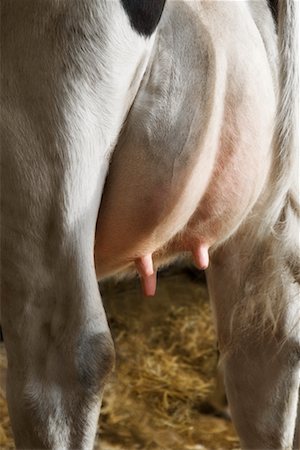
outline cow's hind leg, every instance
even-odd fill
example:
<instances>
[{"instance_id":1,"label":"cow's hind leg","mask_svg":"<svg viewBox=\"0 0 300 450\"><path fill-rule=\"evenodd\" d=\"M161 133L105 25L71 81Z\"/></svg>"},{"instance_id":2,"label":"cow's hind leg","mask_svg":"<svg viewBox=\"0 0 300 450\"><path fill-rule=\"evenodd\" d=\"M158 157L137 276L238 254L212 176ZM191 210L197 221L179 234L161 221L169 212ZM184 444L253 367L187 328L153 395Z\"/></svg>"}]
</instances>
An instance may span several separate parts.
<instances>
[{"instance_id":1,"label":"cow's hind leg","mask_svg":"<svg viewBox=\"0 0 300 450\"><path fill-rule=\"evenodd\" d=\"M18 207L3 218L2 237L2 326L8 358L7 387L8 406L17 448L92 449L100 406L100 400L104 384L114 362L114 350L98 289L93 260L94 231L98 202L91 201L93 214L89 207L79 210L80 214L73 222L61 221L61 204L49 198L47 193L37 186L29 192L26 203L21 205L11 184L11 194ZM86 191L87 206L91 199ZM41 197L36 204L34 196ZM17 220L17 215L27 220Z\"/></svg>"},{"instance_id":2,"label":"cow's hind leg","mask_svg":"<svg viewBox=\"0 0 300 450\"><path fill-rule=\"evenodd\" d=\"M6 88L1 90L1 319L8 358L8 404L16 443L18 448L89 449L93 446L103 386L114 362L114 351L99 293L94 264L95 228L103 186L108 167L108 156L117 138L128 110L137 90L150 55L153 39L146 38L134 31L127 16L134 6L124 9L121 1L4 1L1 5L1 53L2 60L1 83ZM163 2L158 2L158 16L153 15L153 27L161 14Z\"/></svg>"},{"instance_id":3,"label":"cow's hind leg","mask_svg":"<svg viewBox=\"0 0 300 450\"><path fill-rule=\"evenodd\" d=\"M114 351L98 288L94 265L94 245L95 227L101 194L108 164L99 148L98 136L87 119L78 126L75 115L68 128L54 126L44 108L40 115L44 121L38 122L34 130L29 129L31 125L25 114L18 117L27 133L16 130L16 119L7 112L6 125L2 130L2 178L1 257L1 319L8 358L7 390L9 410L17 448L92 449L100 406L100 398L105 380L113 365ZM39 126L45 128L40 142L38 138ZM85 107L82 102L77 107ZM42 109L45 101L39 104ZM85 127L90 130L85 134Z\"/></svg>"},{"instance_id":4,"label":"cow's hind leg","mask_svg":"<svg viewBox=\"0 0 300 450\"><path fill-rule=\"evenodd\" d=\"M286 229L280 231L280 224L276 233L259 241L259 235L255 242L246 229L242 231L212 255L211 265L208 271L208 279L215 317L225 376L225 384L233 419L242 443L243 448L260 449L281 449L292 448L296 424L298 396L300 377L300 318L299 285L295 278L295 271L291 270L290 263L296 245L297 230L288 229L289 221L285 219L281 224ZM287 240L286 231L293 232L294 240L290 246L292 233Z\"/></svg>"},{"instance_id":5,"label":"cow's hind leg","mask_svg":"<svg viewBox=\"0 0 300 450\"><path fill-rule=\"evenodd\" d=\"M5 342L8 356L7 395L9 410L15 440L17 448L85 449L92 448L100 407L101 396L105 381L112 368L114 357L113 345L101 304L96 292L81 290L79 279L74 272L67 267L69 262L65 261L66 265L61 268L65 271L66 283L65 289L60 283L48 291L49 297L36 299L39 304L19 306L14 302L9 311L4 306ZM77 294L69 288L72 283L77 284ZM84 302L90 302L93 294L95 303L93 308ZM22 315L14 314L19 308L23 310ZM55 305L49 306L50 295Z\"/></svg>"}]
</instances>

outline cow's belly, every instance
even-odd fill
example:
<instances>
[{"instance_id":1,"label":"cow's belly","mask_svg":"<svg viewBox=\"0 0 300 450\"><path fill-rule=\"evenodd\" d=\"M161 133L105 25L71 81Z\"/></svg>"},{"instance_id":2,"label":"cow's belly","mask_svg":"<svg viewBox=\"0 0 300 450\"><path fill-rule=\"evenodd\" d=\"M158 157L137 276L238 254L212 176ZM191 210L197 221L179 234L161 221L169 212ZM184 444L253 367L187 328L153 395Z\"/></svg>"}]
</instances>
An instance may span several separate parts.
<instances>
[{"instance_id":1,"label":"cow's belly","mask_svg":"<svg viewBox=\"0 0 300 450\"><path fill-rule=\"evenodd\" d=\"M150 103L146 104L144 117L142 106L143 92L138 96L130 114L128 122L129 132L125 133L114 154L99 212L95 249L96 272L99 279L134 268L134 263L138 266L145 256L153 255L156 266L183 252L192 252L199 265L205 267L207 250L228 238L237 228L254 206L267 182L272 155L271 146L276 103L274 81L263 44L255 26L249 21L249 38L245 38L242 47L248 45L250 63L240 56L240 50L228 37L228 43L220 36L222 51L217 47L211 50L211 31L204 27L201 36L209 35L210 39L200 42L198 75L199 91L195 87L194 79L187 79L186 97L190 95L189 88L193 91L189 100L196 103L190 122L184 121L186 104L178 108L178 120L173 128L168 125L174 116L168 116L168 109L159 110ZM140 89L155 95L157 87L150 74L148 84ZM155 115L159 116L154 126L159 137L151 140L148 119L151 125ZM175 151L177 143L185 133L184 145L180 144L180 151ZM183 77L193 77L192 71L188 68ZM229 53L223 58L227 44ZM140 117L145 129L138 124ZM214 52L214 60L207 53ZM149 120L147 110L152 107ZM178 133L178 127L182 126L182 133Z\"/></svg>"},{"instance_id":2,"label":"cow's belly","mask_svg":"<svg viewBox=\"0 0 300 450\"><path fill-rule=\"evenodd\" d=\"M103 210L100 209L96 240L96 263L97 275L99 279L118 273L131 271L134 267L134 262L145 255L152 255L156 267L166 262L185 251L196 255L201 244L211 248L230 237L249 213L255 204L267 181L270 165L270 146L271 134L267 133L259 144L255 138L245 149L238 138L235 143L222 144L219 148L212 168L204 161L194 168L183 172L178 182L179 189L174 189L169 185L163 186L163 181L158 180L157 190L149 192L145 181L144 190L137 192L136 206L125 214L112 204L106 202L106 190L104 194ZM168 203L165 213L162 203ZM110 176L106 182L110 184ZM249 136L248 129L244 132ZM119 199L122 203L122 194ZM110 206L113 211L109 212Z\"/></svg>"}]
</instances>

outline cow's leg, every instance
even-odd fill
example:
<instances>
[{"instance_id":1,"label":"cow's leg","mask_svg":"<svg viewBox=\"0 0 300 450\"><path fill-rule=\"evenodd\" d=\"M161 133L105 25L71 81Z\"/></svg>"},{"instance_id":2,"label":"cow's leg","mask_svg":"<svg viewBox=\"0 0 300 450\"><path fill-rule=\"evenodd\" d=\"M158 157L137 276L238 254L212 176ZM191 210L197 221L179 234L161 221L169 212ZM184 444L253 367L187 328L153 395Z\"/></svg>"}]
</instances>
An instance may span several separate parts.
<instances>
[{"instance_id":1,"label":"cow's leg","mask_svg":"<svg viewBox=\"0 0 300 450\"><path fill-rule=\"evenodd\" d=\"M213 254L208 272L209 291L212 299L225 376L225 384L233 419L242 443L243 448L262 449L280 449L292 447L295 428L300 377L300 319L299 286L288 266L288 259L284 253L285 242L277 236L255 243L242 232ZM294 240L294 249L297 244Z\"/></svg>"},{"instance_id":2,"label":"cow's leg","mask_svg":"<svg viewBox=\"0 0 300 450\"><path fill-rule=\"evenodd\" d=\"M2 49L1 92L1 246L1 319L8 358L8 404L16 443L19 448L92 449L104 383L114 360L113 347L98 289L94 265L94 249L95 227L110 151L113 147L129 107L132 102L149 58L153 39L146 38L134 30L120 1L91 1L74 0L70 2L36 0L20 1L3 1L1 36Z\"/></svg>"},{"instance_id":3,"label":"cow's leg","mask_svg":"<svg viewBox=\"0 0 300 450\"><path fill-rule=\"evenodd\" d=\"M79 159L67 175L63 162L60 170L49 160L46 168L36 152L33 157L28 151L29 164L35 164L33 173L28 167L26 161L20 166L15 158L8 155L8 151L15 155L22 148L15 139L4 134L3 141L3 161L6 169L2 177L2 199L3 203L1 260L1 300L3 333L8 357L7 394L10 417L17 448L49 448L53 449L92 448L100 405L100 398L105 380L112 367L114 355L112 343L100 298L93 263L94 230L100 194L101 180L103 185L106 163L96 162L89 151L85 155L85 160ZM73 204L69 212L64 202L68 197L69 182L73 185L74 191L69 199ZM81 172L83 179L76 179L76 169ZM80 182L85 186L85 196L81 190ZM96 171L91 170L91 164L97 165ZM32 172L34 182L27 180ZM85 179L91 183L89 191Z\"/></svg>"},{"instance_id":4,"label":"cow's leg","mask_svg":"<svg viewBox=\"0 0 300 450\"><path fill-rule=\"evenodd\" d=\"M59 294L64 296L64 300L59 306L49 307L47 300L41 298L36 302L45 300L46 306L34 306L30 312L16 318L12 311L16 311L16 303L10 314L5 313L6 333L6 345L8 357L7 388L7 396L14 437L17 448L87 449L92 448L100 409L101 396L105 381L112 367L114 356L113 346L100 300L96 292L89 291L78 293L65 288L63 295L58 287L54 287L47 292L54 300ZM66 260L62 266L69 283L80 284L79 277L68 268L68 262ZM14 331L9 327L13 323Z\"/></svg>"},{"instance_id":5,"label":"cow's leg","mask_svg":"<svg viewBox=\"0 0 300 450\"><path fill-rule=\"evenodd\" d=\"M1 280L2 320L3 332L8 358L7 391L9 410L17 448L85 449L92 448L100 405L100 400L105 380L113 366L114 350L98 289L93 260L94 233L101 189L105 176L107 164L91 147L84 153L84 158L69 159L68 173L63 162L58 166L50 157L45 168L42 158L38 158L38 149L45 157L47 143L44 148L33 146L27 154L28 161L19 166L15 156L21 148L16 139L5 132L3 136L5 170L2 177L3 191L2 246ZM35 164L33 172L27 166ZM26 178L34 174L34 181Z\"/></svg>"}]
</instances>

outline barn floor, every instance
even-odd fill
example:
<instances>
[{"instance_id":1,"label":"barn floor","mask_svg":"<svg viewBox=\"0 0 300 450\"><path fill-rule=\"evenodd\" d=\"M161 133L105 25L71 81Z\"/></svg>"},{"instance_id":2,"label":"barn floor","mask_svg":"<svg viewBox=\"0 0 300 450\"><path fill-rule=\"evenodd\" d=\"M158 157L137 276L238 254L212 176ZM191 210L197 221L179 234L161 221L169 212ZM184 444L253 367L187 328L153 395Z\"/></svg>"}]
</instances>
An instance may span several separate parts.
<instances>
[{"instance_id":1,"label":"barn floor","mask_svg":"<svg viewBox=\"0 0 300 450\"><path fill-rule=\"evenodd\" d=\"M232 450L240 447L231 423L221 409L222 395L217 387L217 352L206 288L204 281L200 274L193 270L176 270L160 273L157 295L153 298L142 297L138 279L126 282L104 284L101 289L104 303L114 339L117 355L116 369L105 391L99 430L101 437L101 450ZM5 365L6 365L3 346L0 355L0 449L14 449L4 394ZM97 440L94 450L100 450L100 445Z\"/></svg>"}]
</instances>

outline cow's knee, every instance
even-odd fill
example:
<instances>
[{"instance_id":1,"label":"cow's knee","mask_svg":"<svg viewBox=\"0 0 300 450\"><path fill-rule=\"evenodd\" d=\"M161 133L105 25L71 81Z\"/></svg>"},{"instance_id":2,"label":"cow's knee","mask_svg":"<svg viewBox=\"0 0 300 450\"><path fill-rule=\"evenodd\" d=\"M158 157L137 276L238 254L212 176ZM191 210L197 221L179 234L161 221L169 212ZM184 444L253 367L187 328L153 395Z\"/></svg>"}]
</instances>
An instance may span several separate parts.
<instances>
[{"instance_id":1,"label":"cow's knee","mask_svg":"<svg viewBox=\"0 0 300 450\"><path fill-rule=\"evenodd\" d=\"M96 394L101 391L114 366L115 358L115 352L113 342L109 332L103 332L90 335L83 335L78 338L78 342L75 357L76 368L80 385L88 392L92 394Z\"/></svg>"},{"instance_id":2,"label":"cow's knee","mask_svg":"<svg viewBox=\"0 0 300 450\"><path fill-rule=\"evenodd\" d=\"M61 342L58 346L59 339L48 346L48 350L42 355L40 346L36 346L35 350L27 348L22 359L9 365L8 372L7 393L15 440L18 448L50 448L54 449L81 448L92 448L96 429L103 388L113 368L115 355L113 343L109 330L92 333L84 331L78 335L71 345L66 342ZM13 350L12 346L8 346L9 350Z\"/></svg>"}]
</instances>

